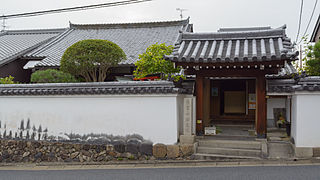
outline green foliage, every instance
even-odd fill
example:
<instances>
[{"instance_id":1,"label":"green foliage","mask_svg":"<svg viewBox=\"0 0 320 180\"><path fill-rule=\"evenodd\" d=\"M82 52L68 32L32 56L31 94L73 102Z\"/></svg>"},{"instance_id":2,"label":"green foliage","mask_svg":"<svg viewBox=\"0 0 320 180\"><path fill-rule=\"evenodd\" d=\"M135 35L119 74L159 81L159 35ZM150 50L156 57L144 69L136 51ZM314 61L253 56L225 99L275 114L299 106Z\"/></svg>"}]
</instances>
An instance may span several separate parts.
<instances>
[{"instance_id":1,"label":"green foliage","mask_svg":"<svg viewBox=\"0 0 320 180\"><path fill-rule=\"evenodd\" d=\"M135 156L131 155L128 157L128 160L135 160L136 159Z\"/></svg>"},{"instance_id":2,"label":"green foliage","mask_svg":"<svg viewBox=\"0 0 320 180\"><path fill-rule=\"evenodd\" d=\"M313 76L320 76L320 41L313 46L308 46L307 53L306 70L307 74Z\"/></svg>"},{"instance_id":3,"label":"green foliage","mask_svg":"<svg viewBox=\"0 0 320 180\"><path fill-rule=\"evenodd\" d=\"M34 83L67 83L78 82L75 77L68 73L63 72L58 70L52 69L48 69L46 70L41 70L34 72L31 76L31 82Z\"/></svg>"},{"instance_id":4,"label":"green foliage","mask_svg":"<svg viewBox=\"0 0 320 180\"><path fill-rule=\"evenodd\" d=\"M222 129L220 127L216 126L216 134L221 134L222 133Z\"/></svg>"},{"instance_id":5,"label":"green foliage","mask_svg":"<svg viewBox=\"0 0 320 180\"><path fill-rule=\"evenodd\" d=\"M63 72L67 72L75 76L80 76L84 78L88 82L92 82L103 81L106 79L108 71L110 67L118 65L118 63L126 58L126 56L122 49L116 44L110 41L104 40L92 39L87 40L83 40L76 43L69 47L65 52L61 60L61 64L60 68Z\"/></svg>"},{"instance_id":6,"label":"green foliage","mask_svg":"<svg viewBox=\"0 0 320 180\"><path fill-rule=\"evenodd\" d=\"M150 74L160 73L161 75L161 79L166 79L170 77L173 77L175 81L177 81L181 78L185 78L182 76L176 76L171 74L177 73L181 70L179 68L175 68L173 63L170 61L164 59L164 55L169 55L171 54L173 50L173 46L166 46L165 43L161 43L163 44L155 44L148 47L145 53L139 55L139 59L140 60L135 63L136 68L134 72L135 79L136 78L141 78L145 77Z\"/></svg>"},{"instance_id":7,"label":"green foliage","mask_svg":"<svg viewBox=\"0 0 320 180\"><path fill-rule=\"evenodd\" d=\"M0 78L0 84L15 84L17 83L13 81L14 77L11 76L7 76L9 77Z\"/></svg>"}]
</instances>

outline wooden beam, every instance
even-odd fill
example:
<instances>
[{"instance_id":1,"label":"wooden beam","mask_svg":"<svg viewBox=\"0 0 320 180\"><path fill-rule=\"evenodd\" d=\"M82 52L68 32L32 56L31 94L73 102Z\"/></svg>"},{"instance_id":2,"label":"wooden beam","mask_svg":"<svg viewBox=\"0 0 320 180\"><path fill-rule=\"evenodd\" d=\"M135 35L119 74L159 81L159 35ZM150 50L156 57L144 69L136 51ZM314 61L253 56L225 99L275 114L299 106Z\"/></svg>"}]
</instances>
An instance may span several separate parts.
<instances>
[{"instance_id":1,"label":"wooden beam","mask_svg":"<svg viewBox=\"0 0 320 180\"><path fill-rule=\"evenodd\" d=\"M214 66L218 67L221 66L225 68L228 66L230 67L237 66L237 67L242 66L246 67L249 66L253 67L263 65L269 68L274 67L278 65L279 66L284 66L285 64L285 60L273 60L271 61L258 61L234 62L217 62L213 63L195 62L176 62L177 66L184 66L182 67L190 66L188 67L197 66ZM286 61L291 61L289 60L288 60ZM271 67L270 66L271 64Z\"/></svg>"},{"instance_id":2,"label":"wooden beam","mask_svg":"<svg viewBox=\"0 0 320 180\"><path fill-rule=\"evenodd\" d=\"M256 127L257 137L260 138L266 138L267 132L267 127L266 108L267 108L266 101L266 81L264 76L257 76L256 81L256 104L257 102L256 109Z\"/></svg>"},{"instance_id":3,"label":"wooden beam","mask_svg":"<svg viewBox=\"0 0 320 180\"><path fill-rule=\"evenodd\" d=\"M203 93L204 77L200 76L197 75L196 78L196 134L198 135L202 135L203 133Z\"/></svg>"},{"instance_id":4,"label":"wooden beam","mask_svg":"<svg viewBox=\"0 0 320 180\"><path fill-rule=\"evenodd\" d=\"M201 70L187 69L185 72L186 75L190 75L194 74L205 77L252 77L263 76L266 74L271 74L278 73L278 70L276 69L264 69L266 70L254 69L254 68L249 70L247 69L222 69L216 68L218 69L209 69L211 70L205 69Z\"/></svg>"}]
</instances>

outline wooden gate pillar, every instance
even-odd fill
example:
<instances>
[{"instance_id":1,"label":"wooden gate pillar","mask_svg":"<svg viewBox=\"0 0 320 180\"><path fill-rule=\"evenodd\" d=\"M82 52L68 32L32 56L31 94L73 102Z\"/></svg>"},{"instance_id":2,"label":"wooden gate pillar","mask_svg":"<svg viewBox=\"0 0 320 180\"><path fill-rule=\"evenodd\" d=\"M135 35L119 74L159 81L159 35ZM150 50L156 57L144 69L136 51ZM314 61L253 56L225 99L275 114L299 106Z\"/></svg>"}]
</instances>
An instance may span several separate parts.
<instances>
[{"instance_id":1,"label":"wooden gate pillar","mask_svg":"<svg viewBox=\"0 0 320 180\"><path fill-rule=\"evenodd\" d=\"M199 135L203 135L203 87L204 77L197 75L196 78L196 134Z\"/></svg>"},{"instance_id":2,"label":"wooden gate pillar","mask_svg":"<svg viewBox=\"0 0 320 180\"><path fill-rule=\"evenodd\" d=\"M264 75L259 75L256 79L256 127L257 137L260 138L266 138L267 134L267 127L266 108L267 108L266 101L266 80Z\"/></svg>"}]
</instances>

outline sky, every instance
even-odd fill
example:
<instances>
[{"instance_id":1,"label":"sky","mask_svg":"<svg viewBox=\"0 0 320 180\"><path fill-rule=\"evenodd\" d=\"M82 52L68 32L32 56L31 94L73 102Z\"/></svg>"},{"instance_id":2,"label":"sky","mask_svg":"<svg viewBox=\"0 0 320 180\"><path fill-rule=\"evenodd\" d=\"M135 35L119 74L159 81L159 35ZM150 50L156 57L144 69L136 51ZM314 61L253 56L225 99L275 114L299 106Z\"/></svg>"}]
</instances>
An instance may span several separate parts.
<instances>
[{"instance_id":1,"label":"sky","mask_svg":"<svg viewBox=\"0 0 320 180\"><path fill-rule=\"evenodd\" d=\"M287 24L287 35L294 41L297 34L300 6L301 0L152 0L154 1L122 6L57 14L43 15L43 16L12 19L6 20L7 30L20 29L35 29L58 28L64 28L69 26L69 21L76 24L115 23L140 22L180 20L180 13L175 9L178 8L188 9L182 13L185 19L190 15L190 21L194 26L194 32L215 32L222 27L243 27L270 26L274 28ZM0 8L0 13L5 15L12 14L70 7L119 1L121 0L27 0L2 0ZM304 0L304 4L300 35L303 35L310 17L315 0ZM311 34L320 11L320 2L319 2L314 16L307 34Z\"/></svg>"}]
</instances>

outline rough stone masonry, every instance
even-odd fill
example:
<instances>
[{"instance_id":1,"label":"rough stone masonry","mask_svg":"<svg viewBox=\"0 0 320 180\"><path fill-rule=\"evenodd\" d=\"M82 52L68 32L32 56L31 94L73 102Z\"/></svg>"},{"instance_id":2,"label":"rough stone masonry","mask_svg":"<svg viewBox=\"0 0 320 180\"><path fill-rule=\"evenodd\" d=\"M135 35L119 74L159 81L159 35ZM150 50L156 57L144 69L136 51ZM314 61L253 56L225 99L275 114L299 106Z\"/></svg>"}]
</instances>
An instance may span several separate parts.
<instances>
[{"instance_id":1,"label":"rough stone masonry","mask_svg":"<svg viewBox=\"0 0 320 180\"><path fill-rule=\"evenodd\" d=\"M101 145L95 144L83 144L60 142L39 141L21 140L0 140L0 162L7 163L36 162L34 163L43 162L104 162L111 161L134 160L164 159L189 159L193 153L193 145L170 145L146 143L122 143Z\"/></svg>"}]
</instances>

